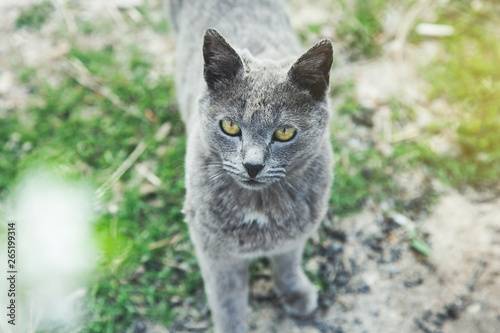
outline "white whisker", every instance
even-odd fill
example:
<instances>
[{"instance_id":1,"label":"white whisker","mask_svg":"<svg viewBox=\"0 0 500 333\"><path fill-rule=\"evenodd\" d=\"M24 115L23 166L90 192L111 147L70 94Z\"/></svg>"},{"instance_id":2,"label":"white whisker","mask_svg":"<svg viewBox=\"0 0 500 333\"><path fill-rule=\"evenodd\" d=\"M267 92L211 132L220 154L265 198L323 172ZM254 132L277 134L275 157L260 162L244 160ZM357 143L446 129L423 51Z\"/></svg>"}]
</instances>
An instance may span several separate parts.
<instances>
[{"instance_id":1,"label":"white whisker","mask_svg":"<svg viewBox=\"0 0 500 333\"><path fill-rule=\"evenodd\" d=\"M300 192L285 179L284 178L282 179L285 183L286 184L290 187L296 192L298 193Z\"/></svg>"},{"instance_id":2,"label":"white whisker","mask_svg":"<svg viewBox=\"0 0 500 333\"><path fill-rule=\"evenodd\" d=\"M214 192L216 192L226 183L229 178L230 177L226 174L222 180L222 182L221 180L214 189Z\"/></svg>"},{"instance_id":3,"label":"white whisker","mask_svg":"<svg viewBox=\"0 0 500 333\"><path fill-rule=\"evenodd\" d=\"M284 173L277 173L269 172L264 175L268 178L278 178L282 179L286 176L285 175Z\"/></svg>"},{"instance_id":4,"label":"white whisker","mask_svg":"<svg viewBox=\"0 0 500 333\"><path fill-rule=\"evenodd\" d=\"M213 165L204 165L206 166L202 166L199 168L208 170L212 169L217 168L221 169L221 166Z\"/></svg>"},{"instance_id":5,"label":"white whisker","mask_svg":"<svg viewBox=\"0 0 500 333\"><path fill-rule=\"evenodd\" d=\"M225 162L224 164L223 162L223 168L227 170L228 170L228 169L233 171L233 173L235 173L239 172L238 168L237 168L234 166L230 164Z\"/></svg>"},{"instance_id":6,"label":"white whisker","mask_svg":"<svg viewBox=\"0 0 500 333\"><path fill-rule=\"evenodd\" d=\"M227 171L229 173L236 175L241 176L241 172L239 172L239 170L227 168L225 167L223 167L223 170Z\"/></svg>"},{"instance_id":7,"label":"white whisker","mask_svg":"<svg viewBox=\"0 0 500 333\"><path fill-rule=\"evenodd\" d=\"M292 208L292 205L288 197L288 193L285 191L280 182L280 181L277 182L278 186L282 189L281 190L284 194L285 199L287 202L290 209Z\"/></svg>"},{"instance_id":8,"label":"white whisker","mask_svg":"<svg viewBox=\"0 0 500 333\"><path fill-rule=\"evenodd\" d=\"M207 181L208 182L212 181L218 178L225 173L222 171L220 171L216 173L208 178Z\"/></svg>"}]
</instances>

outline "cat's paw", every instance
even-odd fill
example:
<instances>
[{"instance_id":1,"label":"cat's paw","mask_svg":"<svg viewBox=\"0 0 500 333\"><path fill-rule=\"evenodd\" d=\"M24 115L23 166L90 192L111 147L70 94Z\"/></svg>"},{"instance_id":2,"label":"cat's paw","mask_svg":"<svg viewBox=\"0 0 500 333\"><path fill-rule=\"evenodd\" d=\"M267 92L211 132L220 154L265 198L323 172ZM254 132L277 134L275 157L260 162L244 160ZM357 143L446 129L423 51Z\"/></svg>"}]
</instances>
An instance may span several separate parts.
<instances>
[{"instance_id":1,"label":"cat's paw","mask_svg":"<svg viewBox=\"0 0 500 333\"><path fill-rule=\"evenodd\" d=\"M285 294L281 294L283 302L284 308L289 315L297 317L307 317L314 313L317 308L318 300L318 291L313 285L309 283L304 285L299 291L291 293Z\"/></svg>"}]
</instances>

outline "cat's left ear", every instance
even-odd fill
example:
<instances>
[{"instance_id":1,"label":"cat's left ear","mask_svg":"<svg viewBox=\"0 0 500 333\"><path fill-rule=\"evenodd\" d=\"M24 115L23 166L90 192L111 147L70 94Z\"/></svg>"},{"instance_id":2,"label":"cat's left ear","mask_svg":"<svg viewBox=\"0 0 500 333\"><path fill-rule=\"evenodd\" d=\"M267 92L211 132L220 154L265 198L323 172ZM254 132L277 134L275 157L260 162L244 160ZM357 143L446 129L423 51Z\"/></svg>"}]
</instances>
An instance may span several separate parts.
<instances>
[{"instance_id":1,"label":"cat's left ear","mask_svg":"<svg viewBox=\"0 0 500 333\"><path fill-rule=\"evenodd\" d=\"M293 64L288 73L289 80L296 84L301 88L309 92L314 99L320 100L324 97L329 85L329 75L333 60L333 48L330 40L324 39L313 46L306 52Z\"/></svg>"},{"instance_id":2,"label":"cat's left ear","mask_svg":"<svg viewBox=\"0 0 500 333\"><path fill-rule=\"evenodd\" d=\"M203 50L204 64L204 77L209 89L214 90L221 84L225 84L234 80L243 68L243 64L241 59L237 53L215 29L207 29L204 36Z\"/></svg>"}]
</instances>

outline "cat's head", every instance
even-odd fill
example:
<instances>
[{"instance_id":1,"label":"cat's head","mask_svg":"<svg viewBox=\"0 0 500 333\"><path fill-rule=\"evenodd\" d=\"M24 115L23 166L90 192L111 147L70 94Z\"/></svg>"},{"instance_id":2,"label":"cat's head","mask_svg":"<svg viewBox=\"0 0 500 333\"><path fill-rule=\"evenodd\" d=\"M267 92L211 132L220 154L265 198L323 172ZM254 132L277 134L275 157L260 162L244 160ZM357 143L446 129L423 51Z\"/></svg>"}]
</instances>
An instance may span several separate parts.
<instances>
[{"instance_id":1,"label":"cat's head","mask_svg":"<svg viewBox=\"0 0 500 333\"><path fill-rule=\"evenodd\" d=\"M323 140L328 140L329 110L327 96L329 81L329 74L333 59L333 52L331 42L327 40L320 41L297 59L285 60L280 62L255 59L246 51L236 52L217 31L210 29L205 32L203 49L206 90L199 103L201 135L212 153L220 158L221 167L240 184L247 188L256 189L264 187L287 177L293 177L293 172L305 165L317 154L321 152Z\"/></svg>"}]
</instances>

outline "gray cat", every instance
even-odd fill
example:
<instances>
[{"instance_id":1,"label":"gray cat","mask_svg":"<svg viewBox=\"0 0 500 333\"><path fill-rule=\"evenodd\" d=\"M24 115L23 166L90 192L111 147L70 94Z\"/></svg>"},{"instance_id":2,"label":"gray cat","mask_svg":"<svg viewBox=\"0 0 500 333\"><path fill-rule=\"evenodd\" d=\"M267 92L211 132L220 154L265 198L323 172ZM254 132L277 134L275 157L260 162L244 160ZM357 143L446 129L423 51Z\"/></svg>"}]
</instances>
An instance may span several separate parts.
<instances>
[{"instance_id":1,"label":"gray cat","mask_svg":"<svg viewBox=\"0 0 500 333\"><path fill-rule=\"evenodd\" d=\"M325 216L332 182L332 152L328 129L330 114L327 94L333 54L331 42L327 40L320 41L301 56L300 44L290 25L283 0L184 0L170 2L170 14L178 35L176 85L181 112L188 131L186 166L186 196L184 209L203 277L216 332L247 332L248 263L258 256L269 256L272 263L275 290L283 301L286 311L292 315L303 316L311 314L317 308L317 291L301 269L302 252L306 241ZM233 47L221 36L226 37Z\"/></svg>"}]
</instances>

